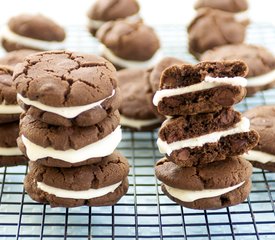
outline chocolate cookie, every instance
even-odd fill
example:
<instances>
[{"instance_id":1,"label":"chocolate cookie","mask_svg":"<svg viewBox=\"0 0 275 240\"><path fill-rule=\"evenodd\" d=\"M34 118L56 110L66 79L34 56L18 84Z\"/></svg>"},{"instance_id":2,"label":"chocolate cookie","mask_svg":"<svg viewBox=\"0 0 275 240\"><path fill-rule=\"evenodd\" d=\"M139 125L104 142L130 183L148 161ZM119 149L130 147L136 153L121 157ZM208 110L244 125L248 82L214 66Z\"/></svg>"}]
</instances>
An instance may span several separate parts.
<instances>
[{"instance_id":1,"label":"chocolate cookie","mask_svg":"<svg viewBox=\"0 0 275 240\"><path fill-rule=\"evenodd\" d=\"M68 127L49 125L33 118L31 115L22 114L20 122L20 136L18 139L18 146L30 161L37 161L43 165L57 167L69 167L95 163L101 161L102 157L109 155L115 150L121 139L121 130L119 125L119 114L117 110L115 113L109 115L103 120L95 125L83 128L76 126Z\"/></svg>"},{"instance_id":2,"label":"chocolate cookie","mask_svg":"<svg viewBox=\"0 0 275 240\"><path fill-rule=\"evenodd\" d=\"M19 116L22 111L20 107L17 103L16 94L16 90L12 84L12 77L13 71L11 67L10 66L0 65L0 124L5 123L17 121L19 120Z\"/></svg>"},{"instance_id":3,"label":"chocolate cookie","mask_svg":"<svg viewBox=\"0 0 275 240\"><path fill-rule=\"evenodd\" d=\"M27 14L21 14L11 18L8 23L3 32L2 37L2 46L8 51L12 51L22 49L48 50L63 49L64 47L63 42L65 38L65 32L63 28L50 19L40 14L35 15Z\"/></svg>"},{"instance_id":4,"label":"chocolate cookie","mask_svg":"<svg viewBox=\"0 0 275 240\"><path fill-rule=\"evenodd\" d=\"M18 121L10 123L0 124L0 167L4 166L8 166L25 165L27 162L27 160L17 146L16 140L19 134L19 123Z\"/></svg>"},{"instance_id":5,"label":"chocolate cookie","mask_svg":"<svg viewBox=\"0 0 275 240\"><path fill-rule=\"evenodd\" d=\"M23 63L17 65L14 71L14 81L18 95L19 103L26 112L35 118L47 123L56 125L69 126L75 125L82 126L91 126L103 120L109 114L117 110L120 104L120 95L116 80L116 71L113 65L103 58L88 54L81 54L64 51L49 51L35 54L27 57Z\"/></svg>"},{"instance_id":6,"label":"chocolate cookie","mask_svg":"<svg viewBox=\"0 0 275 240\"><path fill-rule=\"evenodd\" d=\"M90 32L94 35L95 35L97 30L106 22L115 20L119 19L123 19L128 21L135 22L140 20L139 12L140 8L138 2L135 0L97 0L91 7L88 12L89 23L88 26Z\"/></svg>"},{"instance_id":7,"label":"chocolate cookie","mask_svg":"<svg viewBox=\"0 0 275 240\"><path fill-rule=\"evenodd\" d=\"M28 49L20 49L22 50L17 50L7 53L4 57L0 58L0 64L3 65L15 66L18 62L19 63L23 62L25 58L29 55L36 53L37 53L37 51Z\"/></svg>"},{"instance_id":8,"label":"chocolate cookie","mask_svg":"<svg viewBox=\"0 0 275 240\"><path fill-rule=\"evenodd\" d=\"M157 118L151 108L151 95L149 96L150 87L149 83L148 74L151 72L144 69L126 69L118 72L118 84L121 90L122 96L122 103L119 109L121 114L121 125L136 130L150 130L160 126L161 120Z\"/></svg>"},{"instance_id":9,"label":"chocolate cookie","mask_svg":"<svg viewBox=\"0 0 275 240\"><path fill-rule=\"evenodd\" d=\"M43 203L49 203L53 207L74 207L86 205L91 206L99 206L114 205L122 196L126 194L128 187L128 182L127 177L129 170L129 166L127 160L119 152L114 152L113 154L102 159L103 160L96 164L72 168L58 168L48 167L35 163L31 163L29 172L25 179L24 184L26 191L33 200Z\"/></svg>"},{"instance_id":10,"label":"chocolate cookie","mask_svg":"<svg viewBox=\"0 0 275 240\"><path fill-rule=\"evenodd\" d=\"M160 114L171 116L184 115L191 115L199 113L219 111L223 108L229 107L241 101L245 97L246 91L245 87L247 82L244 77L248 71L246 64L241 61L224 61L220 62L202 62L196 65L190 65L186 64L179 66L173 66L168 68L162 73L160 85L160 90L156 92L153 101L154 105L157 106Z\"/></svg>"},{"instance_id":11,"label":"chocolate cookie","mask_svg":"<svg viewBox=\"0 0 275 240\"><path fill-rule=\"evenodd\" d=\"M252 150L251 150L246 154L244 154L244 157L251 162L253 166L259 168L275 172L275 144L274 140L275 132L275 106L259 106L249 110L243 114L250 119L251 124L251 128L257 130L260 136L259 142L257 146Z\"/></svg>"},{"instance_id":12,"label":"chocolate cookie","mask_svg":"<svg viewBox=\"0 0 275 240\"><path fill-rule=\"evenodd\" d=\"M201 54L207 50L211 49L215 47L224 45L229 44L234 44L241 43L244 41L246 29L246 25L243 23L238 21L234 18L234 14L232 14L212 9L200 9L195 17L188 27L188 31L189 51L197 58L199 58Z\"/></svg>"},{"instance_id":13,"label":"chocolate cookie","mask_svg":"<svg viewBox=\"0 0 275 240\"><path fill-rule=\"evenodd\" d=\"M169 119L165 121L159 131L159 137L157 142L160 152L166 155L168 160L172 161L180 166L187 167L200 165L224 159L229 156L235 156L243 154L254 147L257 144L259 137L256 131L249 129L249 120L246 118L242 118L240 113L235 111L232 108L219 110L220 112L193 115L182 117L178 117L174 119Z\"/></svg>"},{"instance_id":14,"label":"chocolate cookie","mask_svg":"<svg viewBox=\"0 0 275 240\"><path fill-rule=\"evenodd\" d=\"M152 28L146 25L141 22L133 23L125 21L118 21L120 20L106 23L99 29L96 35L99 40L103 45L103 56L112 62L116 67L121 68L145 68L150 67L154 65L158 59L158 54L156 54L160 47L160 43L158 37Z\"/></svg>"},{"instance_id":15,"label":"chocolate cookie","mask_svg":"<svg viewBox=\"0 0 275 240\"><path fill-rule=\"evenodd\" d=\"M248 65L249 71L247 77L247 95L252 95L258 91L265 90L271 88L275 86L275 56L264 47L248 44L238 44L234 45L227 45L215 48L206 52L201 56L201 60L204 61L208 60L209 61L233 60L238 59L244 61Z\"/></svg>"},{"instance_id":16,"label":"chocolate cookie","mask_svg":"<svg viewBox=\"0 0 275 240\"><path fill-rule=\"evenodd\" d=\"M250 177L252 173L252 168L251 164L240 157L230 157L226 159L227 160L214 162L206 165L195 167L183 168L165 159L165 158L158 161L155 168L157 178L163 182L162 187L163 192L172 200L185 207L196 209L217 209L235 205L244 201L247 197L251 188L251 184Z\"/></svg>"}]
</instances>

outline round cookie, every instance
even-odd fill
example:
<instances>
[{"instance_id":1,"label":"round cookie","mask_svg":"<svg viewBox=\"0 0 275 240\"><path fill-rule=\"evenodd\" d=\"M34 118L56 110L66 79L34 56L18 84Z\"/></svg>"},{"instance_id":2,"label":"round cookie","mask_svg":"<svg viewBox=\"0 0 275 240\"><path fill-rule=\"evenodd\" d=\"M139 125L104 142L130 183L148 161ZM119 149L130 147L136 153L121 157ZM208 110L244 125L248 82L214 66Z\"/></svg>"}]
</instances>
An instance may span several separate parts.
<instances>
[{"instance_id":1,"label":"round cookie","mask_svg":"<svg viewBox=\"0 0 275 240\"><path fill-rule=\"evenodd\" d=\"M251 109L245 112L243 115L250 119L251 128L256 130L259 133L260 137L258 145L246 154L244 154L244 157L251 162L253 166L259 168L275 172L275 144L274 140L275 132L275 108L274 104L269 106L259 106Z\"/></svg>"},{"instance_id":2,"label":"round cookie","mask_svg":"<svg viewBox=\"0 0 275 240\"><path fill-rule=\"evenodd\" d=\"M18 50L12 51L6 54L4 57L0 58L0 64L3 65L15 66L18 62L19 63L23 62L25 58L29 55L36 53L37 53L37 51L28 49L20 49L22 50Z\"/></svg>"},{"instance_id":3,"label":"round cookie","mask_svg":"<svg viewBox=\"0 0 275 240\"><path fill-rule=\"evenodd\" d=\"M21 14L11 18L8 22L2 34L2 45L8 52L21 49L47 50L62 49L64 48L63 42L65 38L65 32L63 28L50 19L40 14L33 15L31 14Z\"/></svg>"},{"instance_id":4,"label":"round cookie","mask_svg":"<svg viewBox=\"0 0 275 240\"><path fill-rule=\"evenodd\" d=\"M29 172L25 179L24 184L26 191L33 200L43 203L49 203L53 207L74 207L86 205L91 206L100 206L113 205L128 191L128 182L127 177L129 170L129 166L127 160L119 152L114 152L113 154L102 159L103 160L96 164L72 168L58 168L48 167L35 163L31 163Z\"/></svg>"},{"instance_id":5,"label":"round cookie","mask_svg":"<svg viewBox=\"0 0 275 240\"><path fill-rule=\"evenodd\" d=\"M161 120L157 118L151 108L150 95L150 88L148 74L151 72L144 69L125 69L118 72L118 84L121 90L122 96L122 101L121 105L119 109L121 114L121 125L130 128L134 130L151 130L159 126L161 122Z\"/></svg>"},{"instance_id":6,"label":"round cookie","mask_svg":"<svg viewBox=\"0 0 275 240\"><path fill-rule=\"evenodd\" d=\"M188 31L189 51L198 59L202 53L206 51L215 47L224 45L229 44L234 44L241 43L244 41L246 29L246 25L240 22L235 19L233 14L228 13L221 11L207 8L198 10L196 17L192 21L188 27Z\"/></svg>"},{"instance_id":7,"label":"round cookie","mask_svg":"<svg viewBox=\"0 0 275 240\"><path fill-rule=\"evenodd\" d=\"M0 124L0 167L5 166L10 166L23 165L27 164L27 160L17 146L16 140L19 134L19 123L18 121L10 123Z\"/></svg>"},{"instance_id":8,"label":"round cookie","mask_svg":"<svg viewBox=\"0 0 275 240\"><path fill-rule=\"evenodd\" d=\"M87 13L89 20L88 28L91 33L91 34L95 36L97 30L106 22L115 20L120 19L122 19L133 22L141 20L140 19L139 12L140 8L138 2L135 0L97 0L91 7Z\"/></svg>"},{"instance_id":9,"label":"round cookie","mask_svg":"<svg viewBox=\"0 0 275 240\"><path fill-rule=\"evenodd\" d=\"M146 25L141 22L134 23L120 20L116 21L108 22L101 27L97 32L96 36L102 44L103 46L102 54L115 65L118 69L125 68L147 68L153 66L158 60L159 55L157 52L160 47L160 43L159 39L154 30L150 27Z\"/></svg>"},{"instance_id":10,"label":"round cookie","mask_svg":"<svg viewBox=\"0 0 275 240\"><path fill-rule=\"evenodd\" d=\"M237 44L233 45L227 45L218 47L208 51L204 53L201 57L200 61L214 61L229 60L233 60L237 59L242 60L248 65L249 71L247 77L248 82L247 87L247 95L250 96L259 91L265 90L271 88L275 86L275 56L266 49L266 48L259 46L248 44Z\"/></svg>"},{"instance_id":11,"label":"round cookie","mask_svg":"<svg viewBox=\"0 0 275 240\"><path fill-rule=\"evenodd\" d=\"M244 201L247 197L250 191L251 185L250 177L252 173L252 168L251 164L240 157L229 157L228 159L222 162L216 162L197 167L184 168L166 160L165 158L158 161L155 168L157 178L163 182L162 187L163 192L172 200L185 207L196 209L217 209L235 205Z\"/></svg>"},{"instance_id":12,"label":"round cookie","mask_svg":"<svg viewBox=\"0 0 275 240\"><path fill-rule=\"evenodd\" d=\"M116 80L116 71L113 65L103 58L94 55L74 53L66 51L49 51L35 54L27 57L23 63L17 65L14 71L14 81L18 96L19 103L25 111L33 117L49 124L59 125L68 127L73 125L84 126L91 126L103 120L109 114L117 110L120 104L120 95Z\"/></svg>"},{"instance_id":13,"label":"round cookie","mask_svg":"<svg viewBox=\"0 0 275 240\"><path fill-rule=\"evenodd\" d=\"M12 84L12 79L13 71L11 67L10 66L0 65L0 124L5 123L17 121L19 120L19 116L22 111L20 107L17 102L16 95L16 90Z\"/></svg>"},{"instance_id":14,"label":"round cookie","mask_svg":"<svg viewBox=\"0 0 275 240\"><path fill-rule=\"evenodd\" d=\"M115 150L121 139L121 130L119 124L119 114L118 111L109 115L103 120L95 125L83 128L83 127L74 126L67 128L68 127L50 125L34 119L31 115L22 114L20 122L20 136L18 139L18 145L20 149L30 161L38 161L40 164L48 166L65 168L91 164L101 161L102 157L109 155Z\"/></svg>"}]
</instances>

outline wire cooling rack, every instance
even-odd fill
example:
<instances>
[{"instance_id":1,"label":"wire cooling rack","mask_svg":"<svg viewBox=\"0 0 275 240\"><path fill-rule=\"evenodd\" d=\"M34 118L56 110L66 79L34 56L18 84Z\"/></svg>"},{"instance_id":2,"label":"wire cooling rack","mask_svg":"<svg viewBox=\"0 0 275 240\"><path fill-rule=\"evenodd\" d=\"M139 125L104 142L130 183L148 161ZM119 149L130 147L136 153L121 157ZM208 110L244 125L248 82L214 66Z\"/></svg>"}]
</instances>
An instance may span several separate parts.
<instances>
[{"instance_id":1,"label":"wire cooling rack","mask_svg":"<svg viewBox=\"0 0 275 240\"><path fill-rule=\"evenodd\" d=\"M81 207L69 209L59 208L52 209L47 205L37 203L31 200L24 191L22 182L27 171L25 166L0 168L0 239L7 239L136 239L206 239L225 240L229 239L250 240L258 239L275 240L275 173L254 169L252 191L248 199L243 204L215 211L203 211L187 209L180 206L171 201L161 192L159 184L154 175L154 163L161 157L156 145L157 131L151 132L133 132L124 130L123 139L118 149L128 158L131 166L129 177L130 186L127 194L115 206L105 207ZM194 62L192 56L188 54L186 46L186 35L185 28L178 26L155 26L162 41L163 55L168 55L183 58L187 61ZM85 52L98 53L98 42L89 35L84 27L72 26L68 28L67 49ZM247 42L261 44L275 52L275 28L267 24L252 24L249 28ZM247 98L235 108L242 111L258 105L275 104L275 89L259 93L251 98Z\"/></svg>"}]
</instances>

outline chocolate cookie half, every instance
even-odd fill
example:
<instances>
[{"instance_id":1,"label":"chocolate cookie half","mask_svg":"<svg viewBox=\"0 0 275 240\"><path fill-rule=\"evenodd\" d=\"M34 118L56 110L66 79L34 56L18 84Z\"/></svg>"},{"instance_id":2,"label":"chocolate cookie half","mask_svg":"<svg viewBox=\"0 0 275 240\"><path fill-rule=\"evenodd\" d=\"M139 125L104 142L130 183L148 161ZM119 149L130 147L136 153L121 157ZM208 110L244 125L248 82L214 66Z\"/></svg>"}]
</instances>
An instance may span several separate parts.
<instances>
[{"instance_id":1,"label":"chocolate cookie half","mask_svg":"<svg viewBox=\"0 0 275 240\"><path fill-rule=\"evenodd\" d=\"M275 106L258 106L260 107L253 108L244 113L244 117L245 116L250 119L251 124L251 128L257 130L260 136L259 142L257 146L244 155L245 158L251 162L253 166L259 168L275 172L275 143L274 139L275 133Z\"/></svg>"},{"instance_id":2,"label":"chocolate cookie half","mask_svg":"<svg viewBox=\"0 0 275 240\"><path fill-rule=\"evenodd\" d=\"M200 209L218 209L238 204L244 201L247 197L251 188L251 182L250 177L252 173L252 168L251 164L240 157L230 157L226 159L227 160L214 162L206 165L195 167L183 168L165 159L165 158L158 161L155 168L157 177L162 183L163 181L162 188L163 192L173 201L187 208Z\"/></svg>"},{"instance_id":3,"label":"chocolate cookie half","mask_svg":"<svg viewBox=\"0 0 275 240\"><path fill-rule=\"evenodd\" d=\"M68 127L49 125L33 118L31 115L22 114L20 122L20 136L18 139L18 146L30 161L37 161L43 165L55 167L68 167L85 165L100 162L102 158L112 153L120 142L122 133L119 124L119 114L117 110L115 113L109 115L103 120L95 125L87 127L80 127L76 126Z\"/></svg>"},{"instance_id":4,"label":"chocolate cookie half","mask_svg":"<svg viewBox=\"0 0 275 240\"><path fill-rule=\"evenodd\" d=\"M64 51L50 51L35 54L27 57L23 63L17 65L14 71L14 82L16 87L19 103L27 113L40 120L49 124L67 126L77 125L78 126L91 126L101 121L111 113L118 109L120 102L120 95L116 80L116 71L113 65L103 58L88 54L81 54Z\"/></svg>"},{"instance_id":5,"label":"chocolate cookie half","mask_svg":"<svg viewBox=\"0 0 275 240\"><path fill-rule=\"evenodd\" d=\"M169 119L165 121L159 131L159 137L157 142L160 152L166 154L167 158L180 166L187 167L196 166L216 161L220 161L225 159L229 156L235 156L243 154L254 147L257 144L259 137L256 131L249 129L250 124L247 118L242 118L240 113L235 111L231 108L227 109L223 109L218 112L193 115L182 117L178 117L174 119Z\"/></svg>"},{"instance_id":6,"label":"chocolate cookie half","mask_svg":"<svg viewBox=\"0 0 275 240\"><path fill-rule=\"evenodd\" d=\"M160 88L156 93L153 100L154 105L157 106L160 114L171 116L184 115L191 115L206 112L212 112L221 110L223 108L227 108L241 101L245 97L246 91L245 87L247 83L245 77L248 71L246 64L241 61L223 61L221 62L202 62L196 65L190 65L186 64L179 66L173 66L168 68L163 72L161 77Z\"/></svg>"},{"instance_id":7,"label":"chocolate cookie half","mask_svg":"<svg viewBox=\"0 0 275 240\"><path fill-rule=\"evenodd\" d=\"M113 205L128 191L128 182L127 177L129 170L129 166L127 160L119 152L114 152L113 154L102 159L102 161L96 164L72 168L63 168L47 167L34 162L30 163L30 169L28 174L25 179L24 184L26 191L33 200L43 203L49 203L53 207L74 207L86 205L91 206L100 206Z\"/></svg>"}]
</instances>

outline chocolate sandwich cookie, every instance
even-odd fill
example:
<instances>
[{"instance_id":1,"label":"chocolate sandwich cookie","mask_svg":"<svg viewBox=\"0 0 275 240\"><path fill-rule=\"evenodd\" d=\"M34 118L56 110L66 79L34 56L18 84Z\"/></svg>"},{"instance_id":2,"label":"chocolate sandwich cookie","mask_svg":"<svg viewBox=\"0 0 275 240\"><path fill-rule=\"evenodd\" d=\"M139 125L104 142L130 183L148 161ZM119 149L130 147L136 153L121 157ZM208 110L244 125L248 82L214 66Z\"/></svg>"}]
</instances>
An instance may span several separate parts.
<instances>
[{"instance_id":1,"label":"chocolate sandwich cookie","mask_svg":"<svg viewBox=\"0 0 275 240\"><path fill-rule=\"evenodd\" d=\"M148 95L150 90L148 75L151 72L144 69L126 69L118 72L118 84L121 90L122 96L122 102L119 109L121 114L120 122L121 120L121 125L130 128L134 130L150 130L160 126L161 120L157 118L151 108L151 97Z\"/></svg>"},{"instance_id":2,"label":"chocolate sandwich cookie","mask_svg":"<svg viewBox=\"0 0 275 240\"><path fill-rule=\"evenodd\" d=\"M22 111L20 107L17 102L16 95L16 90L13 85L12 82L12 77L13 71L12 67L3 65L0 65L0 124L5 123L17 121L19 120L19 116Z\"/></svg>"},{"instance_id":3,"label":"chocolate sandwich cookie","mask_svg":"<svg viewBox=\"0 0 275 240\"><path fill-rule=\"evenodd\" d=\"M102 51L102 55L112 62L118 69L125 68L146 68L151 67L158 61L159 55L157 52L160 48L160 44L159 39L154 30L150 27L140 22L133 23L119 20L105 23L97 32L96 36L102 44L103 49Z\"/></svg>"},{"instance_id":4,"label":"chocolate sandwich cookie","mask_svg":"<svg viewBox=\"0 0 275 240\"><path fill-rule=\"evenodd\" d=\"M95 35L97 30L105 23L109 21L113 21L119 19L124 19L124 20L132 22L136 22L140 20L139 12L140 8L138 2L135 0L97 0L91 7L88 12L88 15L87 13L89 19L88 28L92 35Z\"/></svg>"},{"instance_id":5,"label":"chocolate sandwich cookie","mask_svg":"<svg viewBox=\"0 0 275 240\"><path fill-rule=\"evenodd\" d=\"M259 168L275 172L275 143L274 139L275 133L275 106L271 105L272 106L261 106L251 109L244 113L244 117L245 116L250 119L251 124L251 128L257 130L260 136L258 145L243 156L251 162L253 166Z\"/></svg>"},{"instance_id":6,"label":"chocolate sandwich cookie","mask_svg":"<svg viewBox=\"0 0 275 240\"><path fill-rule=\"evenodd\" d=\"M11 123L0 124L0 167L5 166L10 166L23 165L27 164L27 160L17 146L17 144L16 140L19 134L19 123L20 122L16 121Z\"/></svg>"},{"instance_id":7,"label":"chocolate sandwich cookie","mask_svg":"<svg viewBox=\"0 0 275 240\"><path fill-rule=\"evenodd\" d=\"M29 55L36 53L37 53L37 51L28 49L20 49L22 50L17 50L9 52L4 56L1 58L0 59L0 64L3 65L15 66L18 62L19 63L23 62L25 58Z\"/></svg>"},{"instance_id":8,"label":"chocolate sandwich cookie","mask_svg":"<svg viewBox=\"0 0 275 240\"><path fill-rule=\"evenodd\" d=\"M129 166L127 161L119 152L114 152L113 154L102 159L103 160L96 164L72 168L65 168L47 167L34 162L30 164L30 169L28 174L25 179L24 184L26 191L33 200L43 203L49 203L53 207L74 207L86 205L91 206L100 206L113 205L128 191L128 182L127 177L129 170Z\"/></svg>"},{"instance_id":9,"label":"chocolate sandwich cookie","mask_svg":"<svg viewBox=\"0 0 275 240\"><path fill-rule=\"evenodd\" d=\"M33 15L29 14L21 14L11 18L8 22L2 34L2 45L8 52L11 51L22 49L47 50L63 49L64 47L65 32L63 28L56 23L50 19L40 14Z\"/></svg>"},{"instance_id":10,"label":"chocolate sandwich cookie","mask_svg":"<svg viewBox=\"0 0 275 240\"><path fill-rule=\"evenodd\" d=\"M16 88L19 103L26 112L35 118L49 124L66 126L68 127L73 125L84 126L90 126L99 122L118 109L120 102L120 95L116 80L116 71L113 65L103 58L94 55L86 54L74 53L66 51L49 51L35 54L27 57L23 63L17 65L14 71L14 81Z\"/></svg>"},{"instance_id":11,"label":"chocolate sandwich cookie","mask_svg":"<svg viewBox=\"0 0 275 240\"><path fill-rule=\"evenodd\" d=\"M244 61L248 65L249 71L247 75L247 95L252 95L258 91L265 90L271 88L275 86L275 56L264 47L248 44L237 44L233 45L227 45L215 48L204 53L201 57L201 61L212 61L233 60L238 59Z\"/></svg>"},{"instance_id":12,"label":"chocolate sandwich cookie","mask_svg":"<svg viewBox=\"0 0 275 240\"><path fill-rule=\"evenodd\" d=\"M154 105L157 106L160 114L171 116L184 115L191 115L201 113L218 111L223 108L227 108L241 101L245 97L246 91L245 87L248 81L243 77L247 75L248 69L245 63L241 61L223 61L221 62L202 62L196 65L190 65L186 64L179 66L176 65L168 68L162 73L159 90L156 93L153 100Z\"/></svg>"},{"instance_id":13,"label":"chocolate sandwich cookie","mask_svg":"<svg viewBox=\"0 0 275 240\"><path fill-rule=\"evenodd\" d=\"M199 58L201 54L207 50L211 49L215 47L224 45L229 44L234 44L241 43L244 41L246 29L246 25L242 22L235 19L234 14L208 8L206 9L200 9L195 17L188 27L188 31L189 51L197 58Z\"/></svg>"},{"instance_id":14,"label":"chocolate sandwich cookie","mask_svg":"<svg viewBox=\"0 0 275 240\"><path fill-rule=\"evenodd\" d=\"M249 119L242 117L240 113L235 111L231 108L228 109L223 109L217 112L185 116L186 117L178 117L174 119L169 119L165 121L159 131L159 137L157 141L157 144L161 153L166 154L167 159L183 167L190 167L205 164L216 161L223 160L229 156L235 156L243 154L254 147L258 143L259 136L256 131L250 129Z\"/></svg>"},{"instance_id":15,"label":"chocolate sandwich cookie","mask_svg":"<svg viewBox=\"0 0 275 240\"><path fill-rule=\"evenodd\" d=\"M75 126L69 127L50 125L35 119L30 115L22 114L20 121L20 136L18 139L18 145L20 149L30 161L36 161L43 165L62 168L92 164L101 161L102 158L112 153L120 142L122 133L119 124L119 114L117 110L116 112L109 115L103 120L95 125L87 127L81 127Z\"/></svg>"},{"instance_id":16,"label":"chocolate sandwich cookie","mask_svg":"<svg viewBox=\"0 0 275 240\"><path fill-rule=\"evenodd\" d=\"M195 209L218 209L238 204L244 201L249 194L251 187L251 182L250 177L252 173L252 168L251 164L240 157L228 157L227 159L221 162L220 161L201 166L185 168L178 166L172 162L166 160L165 158L158 161L155 168L157 178L163 182L162 187L162 191L173 201L185 207Z\"/></svg>"}]
</instances>

